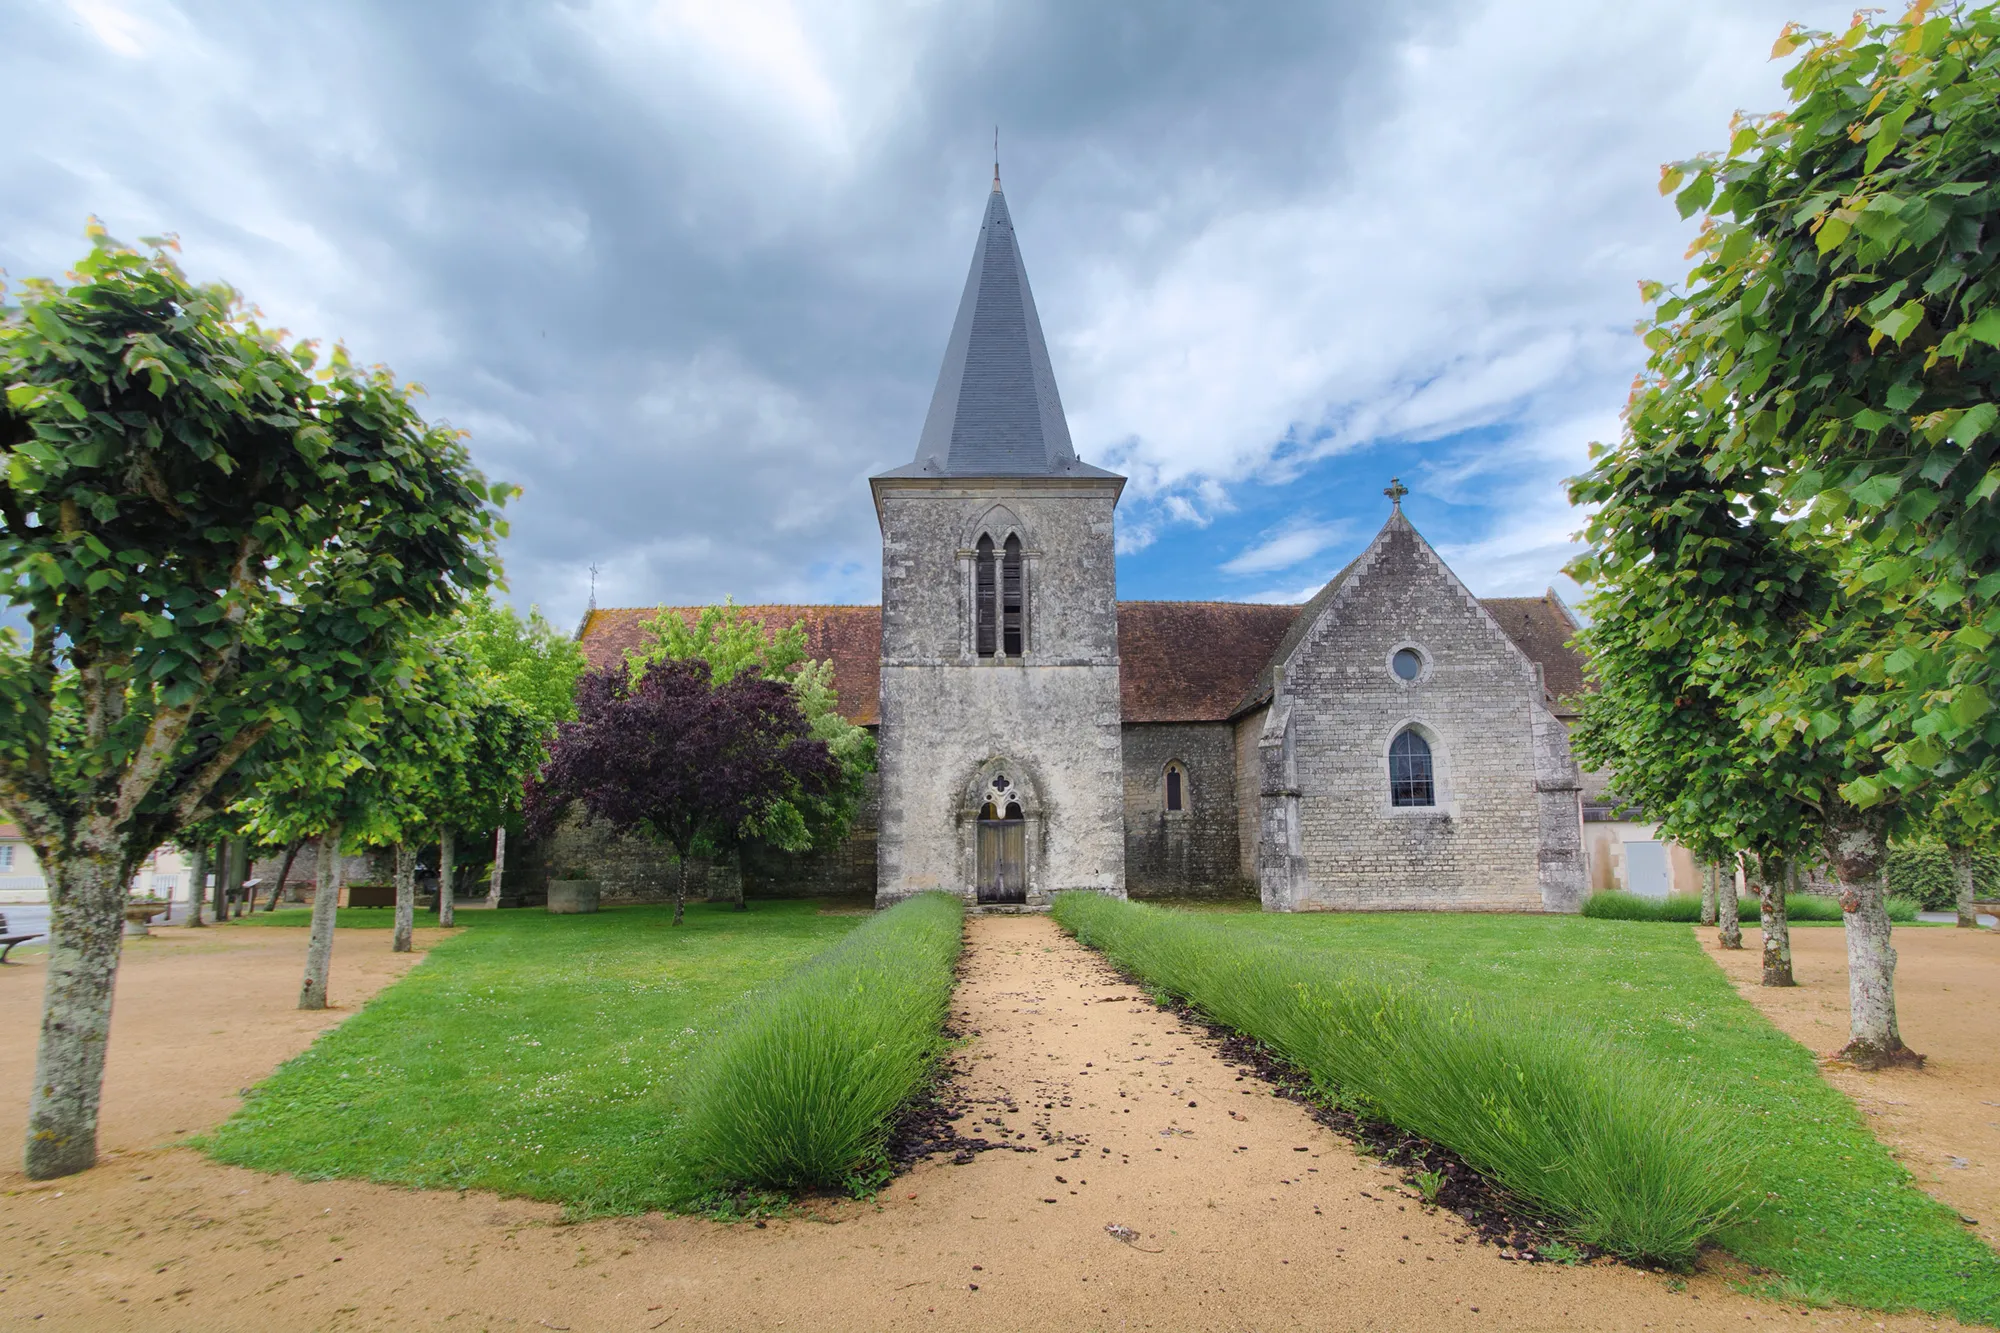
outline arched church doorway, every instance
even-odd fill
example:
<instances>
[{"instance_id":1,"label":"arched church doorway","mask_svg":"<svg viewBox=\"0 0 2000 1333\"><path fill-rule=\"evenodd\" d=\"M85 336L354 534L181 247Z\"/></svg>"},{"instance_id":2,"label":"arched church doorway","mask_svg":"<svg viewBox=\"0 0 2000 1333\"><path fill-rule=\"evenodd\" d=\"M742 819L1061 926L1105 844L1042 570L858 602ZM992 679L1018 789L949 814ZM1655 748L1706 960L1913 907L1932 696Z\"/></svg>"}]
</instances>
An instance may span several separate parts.
<instances>
[{"instance_id":1,"label":"arched church doorway","mask_svg":"<svg viewBox=\"0 0 2000 1333\"><path fill-rule=\"evenodd\" d=\"M981 903L1025 903L1027 894L1026 855L1026 824L1018 794L1004 775L997 775L989 786L977 821L977 845L976 898Z\"/></svg>"}]
</instances>

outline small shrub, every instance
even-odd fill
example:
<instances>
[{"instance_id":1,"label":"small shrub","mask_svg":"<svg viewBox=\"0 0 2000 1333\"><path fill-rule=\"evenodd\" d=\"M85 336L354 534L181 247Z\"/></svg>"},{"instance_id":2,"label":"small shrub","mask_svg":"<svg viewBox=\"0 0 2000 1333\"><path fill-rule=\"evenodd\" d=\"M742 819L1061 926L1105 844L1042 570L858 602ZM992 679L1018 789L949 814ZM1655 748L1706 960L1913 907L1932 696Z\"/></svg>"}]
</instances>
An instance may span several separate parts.
<instances>
[{"instance_id":1,"label":"small shrub","mask_svg":"<svg viewBox=\"0 0 2000 1333\"><path fill-rule=\"evenodd\" d=\"M954 896L927 892L877 916L767 991L752 995L690 1064L673 1092L679 1111L674 1144L688 1177L705 1191L858 1187L877 1178L881 1148L894 1114L927 1077L939 1052L962 934L963 904Z\"/></svg>"},{"instance_id":2,"label":"small shrub","mask_svg":"<svg viewBox=\"0 0 2000 1333\"><path fill-rule=\"evenodd\" d=\"M1347 966L1326 953L1261 939L1185 916L1088 893L1070 893L1056 899L1056 921L1152 986L1168 991L1304 1068L1322 1088L1363 1099L1388 1123L1450 1148L1498 1184L1547 1210L1576 1241L1631 1258L1685 1264L1745 1196L1751 1154L1724 1110L1698 1096L1665 1068L1614 1046L1600 1035L1550 1011L1412 982L1404 976Z\"/></svg>"},{"instance_id":3,"label":"small shrub","mask_svg":"<svg viewBox=\"0 0 2000 1333\"><path fill-rule=\"evenodd\" d=\"M1413 1180L1424 1203L1435 1205L1442 1187L1444 1179L1442 1172L1427 1169L1415 1173Z\"/></svg>"}]
</instances>

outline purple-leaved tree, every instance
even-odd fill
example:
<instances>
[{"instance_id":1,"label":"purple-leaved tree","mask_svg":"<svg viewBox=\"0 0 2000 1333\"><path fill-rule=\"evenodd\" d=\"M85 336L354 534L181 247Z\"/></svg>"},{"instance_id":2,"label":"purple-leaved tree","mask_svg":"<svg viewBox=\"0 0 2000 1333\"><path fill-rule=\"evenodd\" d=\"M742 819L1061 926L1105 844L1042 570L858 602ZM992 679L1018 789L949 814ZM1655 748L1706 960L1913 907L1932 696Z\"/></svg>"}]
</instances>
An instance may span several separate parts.
<instances>
[{"instance_id":1,"label":"purple-leaved tree","mask_svg":"<svg viewBox=\"0 0 2000 1333\"><path fill-rule=\"evenodd\" d=\"M528 827L538 837L547 837L573 805L621 833L641 833L666 841L678 854L674 923L683 921L688 859L699 845L723 845L783 801L824 795L840 781L841 769L824 742L816 740L787 683L744 674L717 686L706 663L698 659L655 662L634 682L622 666L589 674L578 680L577 721L562 723L549 745L549 757L527 794Z\"/></svg>"}]
</instances>

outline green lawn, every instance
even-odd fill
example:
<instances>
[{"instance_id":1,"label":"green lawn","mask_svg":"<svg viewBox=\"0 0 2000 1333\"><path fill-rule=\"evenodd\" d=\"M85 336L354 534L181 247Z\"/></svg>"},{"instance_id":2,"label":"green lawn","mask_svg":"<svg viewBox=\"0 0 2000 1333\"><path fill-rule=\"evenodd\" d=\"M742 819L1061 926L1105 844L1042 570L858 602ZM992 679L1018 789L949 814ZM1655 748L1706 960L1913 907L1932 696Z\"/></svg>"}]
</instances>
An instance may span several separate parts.
<instances>
[{"instance_id":1,"label":"green lawn","mask_svg":"<svg viewBox=\"0 0 2000 1333\"><path fill-rule=\"evenodd\" d=\"M722 905L690 904L683 927L671 926L671 907L632 907L564 917L538 911L464 912L457 919L470 928L435 947L417 968L258 1087L242 1111L206 1138L201 1145L222 1161L309 1177L351 1176L431 1188L478 1188L565 1203L581 1213L666 1207L685 1193L669 1162L662 1130L662 1086L732 1004L838 940L866 918L820 914L814 901L759 902L747 913ZM389 911L342 911L341 925L390 923ZM294 909L256 918L258 924L301 924L305 913Z\"/></svg>"},{"instance_id":2,"label":"green lawn","mask_svg":"<svg viewBox=\"0 0 2000 1333\"><path fill-rule=\"evenodd\" d=\"M1754 1216L1722 1233L1722 1243L1747 1263L1778 1273L1768 1287L1793 1299L1835 1300L1878 1308L1950 1311L1972 1322L2000 1323L2000 1258L1964 1227L1953 1212L1914 1188L1845 1096L1821 1079L1811 1053L1769 1024L1701 953L1692 930L1639 922L1495 915L1217 913L1210 919L1228 928L1272 934L1476 989L1551 1005L1676 1068L1712 1097L1742 1109L1743 1132L1756 1138L1763 1205Z\"/></svg>"}]
</instances>

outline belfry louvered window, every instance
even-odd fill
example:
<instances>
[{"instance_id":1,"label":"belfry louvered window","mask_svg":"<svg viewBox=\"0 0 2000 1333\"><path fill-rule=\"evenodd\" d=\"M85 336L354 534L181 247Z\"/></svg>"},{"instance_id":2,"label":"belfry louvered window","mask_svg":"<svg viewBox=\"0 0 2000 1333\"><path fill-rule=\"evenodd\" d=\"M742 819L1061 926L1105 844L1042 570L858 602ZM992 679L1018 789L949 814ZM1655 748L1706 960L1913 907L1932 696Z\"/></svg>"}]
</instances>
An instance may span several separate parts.
<instances>
[{"instance_id":1,"label":"belfry louvered window","mask_svg":"<svg viewBox=\"0 0 2000 1333\"><path fill-rule=\"evenodd\" d=\"M1389 752L1392 805L1399 807L1435 806L1435 788L1432 751L1427 742L1413 730L1407 729L1393 739Z\"/></svg>"},{"instance_id":2,"label":"belfry louvered window","mask_svg":"<svg viewBox=\"0 0 2000 1333\"><path fill-rule=\"evenodd\" d=\"M981 657L992 657L997 649L997 613L995 547L990 536L981 535L976 546L975 605L975 628L976 650Z\"/></svg>"},{"instance_id":3,"label":"belfry louvered window","mask_svg":"<svg viewBox=\"0 0 2000 1333\"><path fill-rule=\"evenodd\" d=\"M1005 542L1002 561L1001 596L1002 651L1008 656L1022 656L1024 635L1022 547L1018 535L1009 535Z\"/></svg>"}]
</instances>

